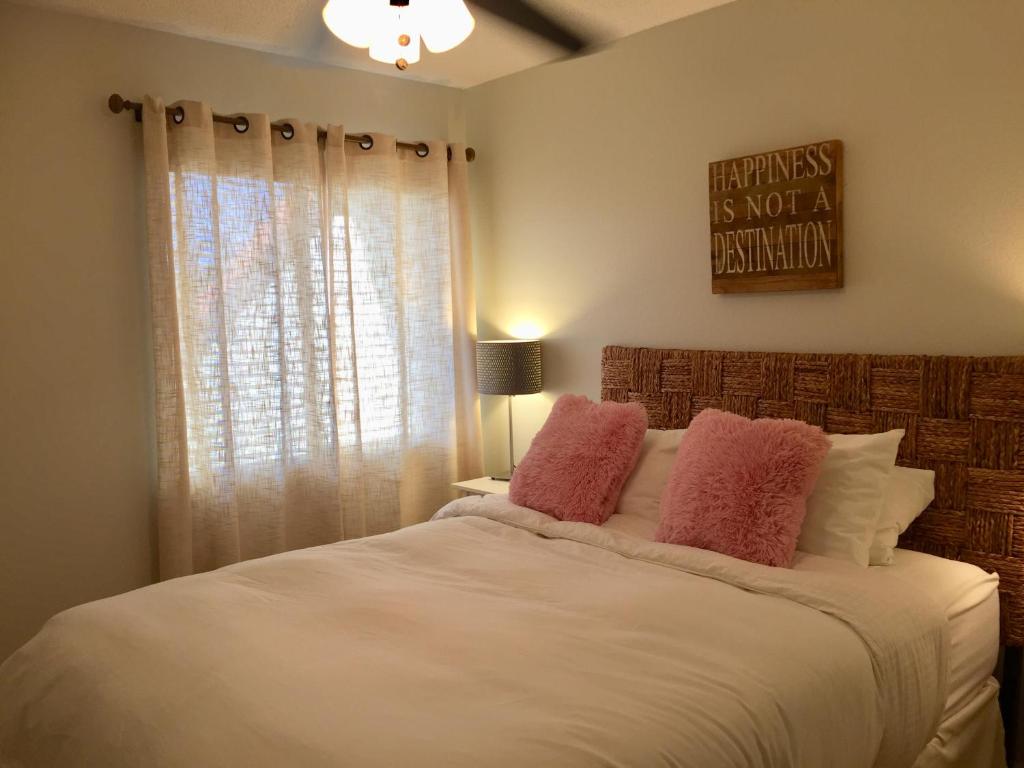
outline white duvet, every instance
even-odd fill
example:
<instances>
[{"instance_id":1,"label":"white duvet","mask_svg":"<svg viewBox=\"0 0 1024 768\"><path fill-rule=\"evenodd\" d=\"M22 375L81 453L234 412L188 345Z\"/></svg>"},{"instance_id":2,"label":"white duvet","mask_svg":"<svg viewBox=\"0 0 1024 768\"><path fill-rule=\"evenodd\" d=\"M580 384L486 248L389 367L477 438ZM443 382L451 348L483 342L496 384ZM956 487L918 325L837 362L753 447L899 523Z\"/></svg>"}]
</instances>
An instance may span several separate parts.
<instances>
[{"instance_id":1,"label":"white duvet","mask_svg":"<svg viewBox=\"0 0 1024 768\"><path fill-rule=\"evenodd\" d=\"M947 630L943 613L913 587L898 591L861 568L831 572L805 556L795 570L766 568L705 551L647 542L595 526L560 522L492 496L459 500L441 511L439 520L381 536L298 551L175 580L63 612L0 668L0 765L7 766L481 766L908 767L935 732L945 695Z\"/></svg>"}]
</instances>

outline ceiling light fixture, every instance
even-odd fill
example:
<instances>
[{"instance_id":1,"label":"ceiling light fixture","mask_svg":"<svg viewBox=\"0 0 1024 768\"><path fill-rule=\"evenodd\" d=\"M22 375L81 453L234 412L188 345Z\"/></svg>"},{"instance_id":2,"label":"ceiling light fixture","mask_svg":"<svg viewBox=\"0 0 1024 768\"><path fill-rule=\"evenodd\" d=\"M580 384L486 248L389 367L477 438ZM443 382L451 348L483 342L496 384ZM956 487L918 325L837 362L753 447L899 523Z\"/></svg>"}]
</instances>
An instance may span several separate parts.
<instances>
[{"instance_id":1,"label":"ceiling light fixture","mask_svg":"<svg viewBox=\"0 0 1024 768\"><path fill-rule=\"evenodd\" d=\"M358 48L369 48L369 56L376 61L395 64L401 71L420 60L420 40L433 54L448 51L462 43L474 29L475 21L463 0L329 0L322 11L323 20L330 31L344 42Z\"/></svg>"}]
</instances>

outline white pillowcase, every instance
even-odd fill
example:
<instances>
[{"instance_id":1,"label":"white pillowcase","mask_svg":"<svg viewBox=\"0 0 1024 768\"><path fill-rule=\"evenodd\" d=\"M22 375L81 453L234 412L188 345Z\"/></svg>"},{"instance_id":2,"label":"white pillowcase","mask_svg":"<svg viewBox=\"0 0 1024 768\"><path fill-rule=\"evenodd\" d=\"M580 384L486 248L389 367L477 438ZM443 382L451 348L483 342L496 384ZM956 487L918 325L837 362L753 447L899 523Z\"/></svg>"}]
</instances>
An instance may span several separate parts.
<instances>
[{"instance_id":1,"label":"white pillowcase","mask_svg":"<svg viewBox=\"0 0 1024 768\"><path fill-rule=\"evenodd\" d=\"M876 566L883 566L892 565L895 560L894 551L898 542L898 532L895 526L877 530L870 547L869 554L869 565Z\"/></svg>"},{"instance_id":2,"label":"white pillowcase","mask_svg":"<svg viewBox=\"0 0 1024 768\"><path fill-rule=\"evenodd\" d=\"M890 565L894 560L894 552L898 538L909 526L928 506L933 501L935 494L935 471L929 470L896 466L892 470L883 500L882 509L869 555L871 565Z\"/></svg>"},{"instance_id":3,"label":"white pillowcase","mask_svg":"<svg viewBox=\"0 0 1024 768\"><path fill-rule=\"evenodd\" d=\"M898 537L934 498L934 471L894 466L903 429L885 433L869 435L828 435L832 445L812 494L798 544L799 550L869 565L891 564ZM685 430L660 430L648 429L637 462L622 490L615 511L617 515L632 516L657 524L660 520L660 500ZM631 518L613 517L617 521L627 525Z\"/></svg>"},{"instance_id":4,"label":"white pillowcase","mask_svg":"<svg viewBox=\"0 0 1024 768\"><path fill-rule=\"evenodd\" d=\"M899 445L905 430L892 430L885 433L865 435L828 435L832 445L822 464L822 469L813 491L807 502L807 512L797 544L797 549L808 553L852 561L866 567L870 561L870 549L881 514L883 497L895 462Z\"/></svg>"},{"instance_id":5,"label":"white pillowcase","mask_svg":"<svg viewBox=\"0 0 1024 768\"><path fill-rule=\"evenodd\" d=\"M636 465L624 485L618 500L615 512L624 515L636 515L656 522L660 522L660 499L668 478L682 437L686 430L657 430L649 429L646 433Z\"/></svg>"}]
</instances>

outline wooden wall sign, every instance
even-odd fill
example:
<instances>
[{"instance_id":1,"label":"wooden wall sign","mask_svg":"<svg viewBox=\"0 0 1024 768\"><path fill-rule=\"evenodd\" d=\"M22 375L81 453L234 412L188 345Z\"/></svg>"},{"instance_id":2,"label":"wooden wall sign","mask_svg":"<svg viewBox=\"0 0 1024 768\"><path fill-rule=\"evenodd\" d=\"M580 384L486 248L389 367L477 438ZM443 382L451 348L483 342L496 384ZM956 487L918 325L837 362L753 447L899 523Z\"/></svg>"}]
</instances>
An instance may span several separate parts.
<instances>
[{"instance_id":1,"label":"wooden wall sign","mask_svg":"<svg viewBox=\"0 0 1024 768\"><path fill-rule=\"evenodd\" d=\"M842 141L833 140L709 163L709 175L712 293L802 290L843 287L842 216Z\"/></svg>"}]
</instances>

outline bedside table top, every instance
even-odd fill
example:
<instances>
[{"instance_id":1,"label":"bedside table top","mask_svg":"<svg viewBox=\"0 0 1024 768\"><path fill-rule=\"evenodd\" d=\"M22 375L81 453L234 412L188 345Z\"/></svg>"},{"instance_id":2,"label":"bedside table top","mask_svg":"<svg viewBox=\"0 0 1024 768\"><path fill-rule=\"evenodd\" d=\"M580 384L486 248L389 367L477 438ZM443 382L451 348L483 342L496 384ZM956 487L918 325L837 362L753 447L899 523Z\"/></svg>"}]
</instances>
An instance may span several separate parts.
<instances>
[{"instance_id":1,"label":"bedside table top","mask_svg":"<svg viewBox=\"0 0 1024 768\"><path fill-rule=\"evenodd\" d=\"M454 488L467 493L480 495L497 494L507 494L509 491L509 482L502 480L495 480L488 476L457 482L452 484Z\"/></svg>"}]
</instances>

